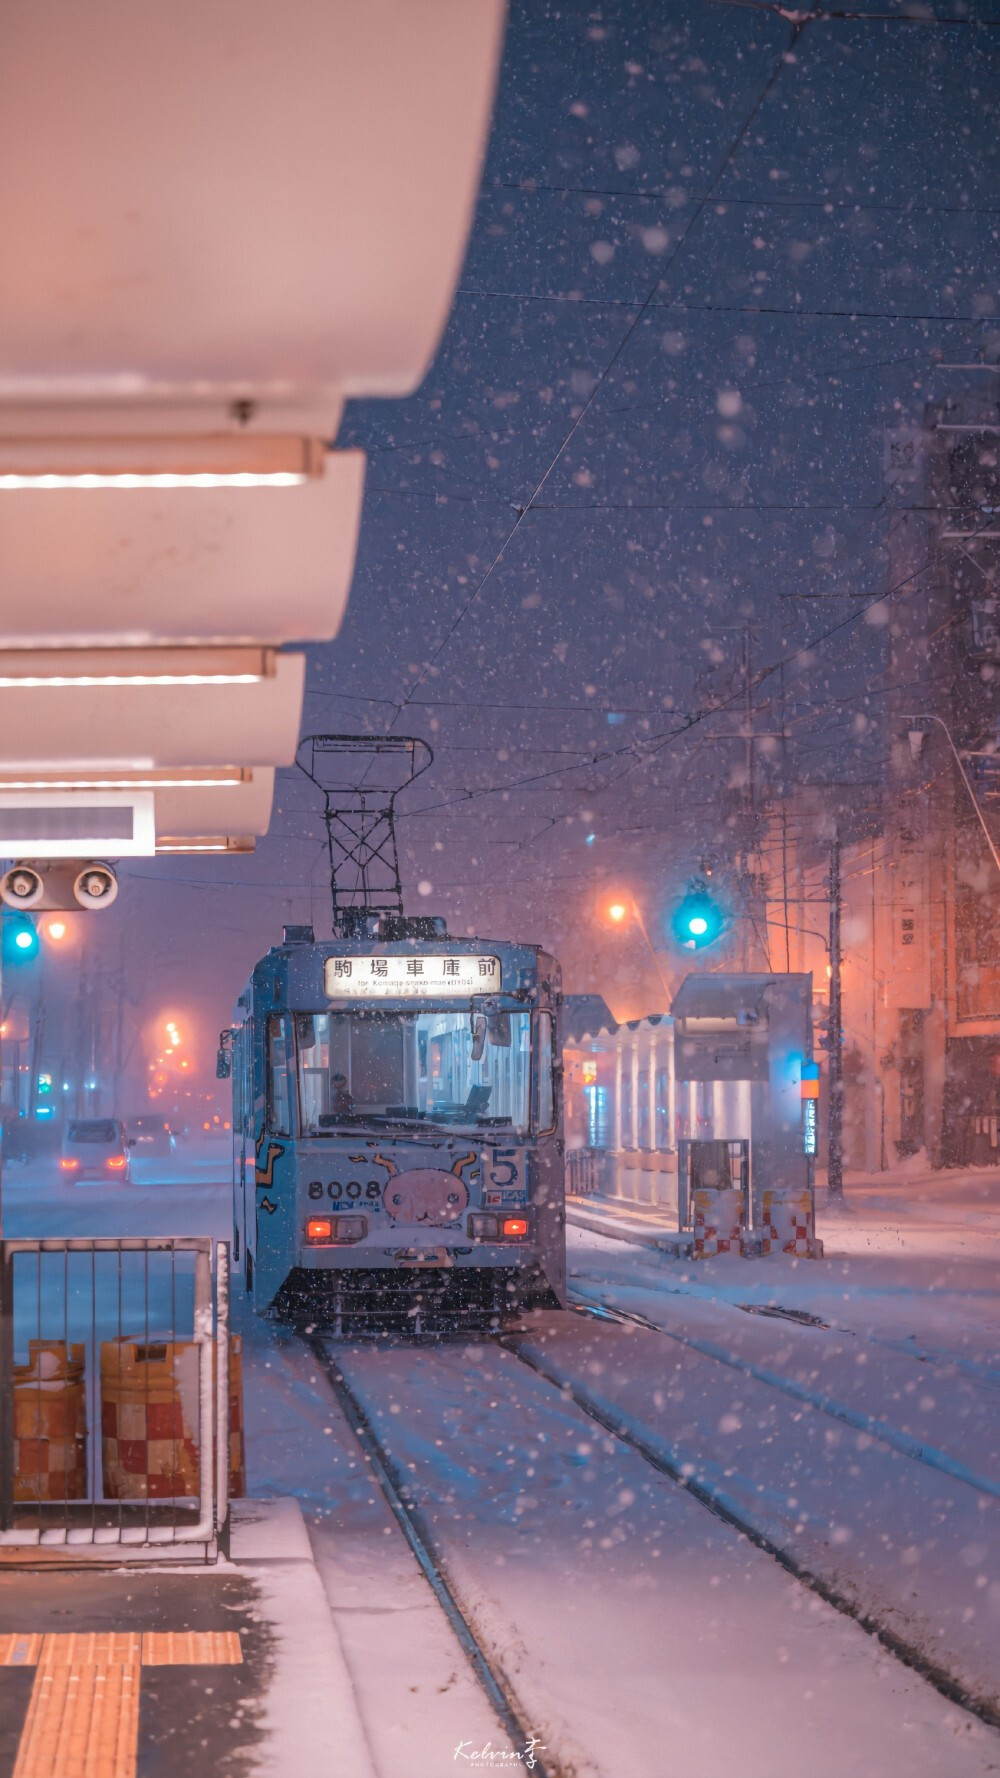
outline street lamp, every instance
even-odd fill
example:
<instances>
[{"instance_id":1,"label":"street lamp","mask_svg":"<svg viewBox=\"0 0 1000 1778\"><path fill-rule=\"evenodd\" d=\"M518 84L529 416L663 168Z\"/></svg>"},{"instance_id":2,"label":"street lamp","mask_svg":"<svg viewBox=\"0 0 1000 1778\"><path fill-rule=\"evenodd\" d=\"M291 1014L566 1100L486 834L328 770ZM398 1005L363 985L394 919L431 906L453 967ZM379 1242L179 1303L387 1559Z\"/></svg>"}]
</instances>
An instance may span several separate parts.
<instances>
[{"instance_id":1,"label":"street lamp","mask_svg":"<svg viewBox=\"0 0 1000 1778\"><path fill-rule=\"evenodd\" d=\"M633 897L626 901L617 899L608 904L605 909L607 919L613 924L620 927L630 920L637 926L651 957L664 993L669 1004L670 990L664 978L658 957L652 945L639 908Z\"/></svg>"},{"instance_id":2,"label":"street lamp","mask_svg":"<svg viewBox=\"0 0 1000 1778\"><path fill-rule=\"evenodd\" d=\"M936 723L944 733L983 832L990 853L996 868L1000 873L1000 853L987 825L986 821L949 728L941 717L931 714L903 717L903 721L908 725L908 740L912 759L918 760L922 744L922 736L928 731L923 725Z\"/></svg>"}]
</instances>

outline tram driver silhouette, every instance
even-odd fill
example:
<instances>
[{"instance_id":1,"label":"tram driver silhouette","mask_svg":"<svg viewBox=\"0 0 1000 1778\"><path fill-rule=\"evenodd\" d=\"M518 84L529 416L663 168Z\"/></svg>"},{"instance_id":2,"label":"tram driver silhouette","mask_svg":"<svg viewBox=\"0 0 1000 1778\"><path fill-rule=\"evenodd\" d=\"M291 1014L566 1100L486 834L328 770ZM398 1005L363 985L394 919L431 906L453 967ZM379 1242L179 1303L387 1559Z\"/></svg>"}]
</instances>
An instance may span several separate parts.
<instances>
[{"instance_id":1,"label":"tram driver silhouette","mask_svg":"<svg viewBox=\"0 0 1000 1778\"><path fill-rule=\"evenodd\" d=\"M354 1100L345 1075L339 1071L331 1075L331 1088L330 1111L334 1116L343 1116L352 1114L354 1110Z\"/></svg>"}]
</instances>

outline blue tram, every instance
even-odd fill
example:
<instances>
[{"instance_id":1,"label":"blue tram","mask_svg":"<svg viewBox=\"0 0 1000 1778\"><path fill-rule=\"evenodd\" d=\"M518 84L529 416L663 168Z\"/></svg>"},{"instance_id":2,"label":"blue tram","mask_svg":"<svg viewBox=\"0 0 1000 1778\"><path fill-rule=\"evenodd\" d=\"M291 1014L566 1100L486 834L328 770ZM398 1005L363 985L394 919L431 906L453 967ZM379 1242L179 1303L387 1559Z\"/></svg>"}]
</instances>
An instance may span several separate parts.
<instances>
[{"instance_id":1,"label":"blue tram","mask_svg":"<svg viewBox=\"0 0 1000 1778\"><path fill-rule=\"evenodd\" d=\"M283 940L258 963L238 1003L238 1022L223 1037L219 1071L233 1074L234 1258L255 1309L292 1316L320 1314L338 1326L429 1330L464 1322L495 1326L506 1314L565 1302L565 1241L563 1152L557 1034L561 982L557 962L534 946L446 937L442 921L384 916L367 921L367 932L316 942L310 927L285 927Z\"/></svg>"}]
</instances>

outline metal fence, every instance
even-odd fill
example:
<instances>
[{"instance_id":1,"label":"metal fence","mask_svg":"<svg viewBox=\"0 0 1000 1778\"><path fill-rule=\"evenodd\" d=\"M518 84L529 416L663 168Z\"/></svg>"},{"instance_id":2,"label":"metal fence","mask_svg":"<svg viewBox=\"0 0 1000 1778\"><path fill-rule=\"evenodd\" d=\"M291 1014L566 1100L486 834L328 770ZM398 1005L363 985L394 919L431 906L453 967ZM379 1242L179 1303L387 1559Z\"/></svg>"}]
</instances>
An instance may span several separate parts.
<instances>
[{"instance_id":1,"label":"metal fence","mask_svg":"<svg viewBox=\"0 0 1000 1778\"><path fill-rule=\"evenodd\" d=\"M605 1152L594 1148L579 1148L566 1151L566 1191L573 1196L595 1195L601 1191L606 1163Z\"/></svg>"},{"instance_id":2,"label":"metal fence","mask_svg":"<svg viewBox=\"0 0 1000 1778\"><path fill-rule=\"evenodd\" d=\"M120 1556L181 1545L189 1557L213 1558L228 1533L229 1425L228 1246L205 1236L156 1238L7 1240L0 1253L0 1561L30 1546L59 1555L97 1556L109 1545Z\"/></svg>"}]
</instances>

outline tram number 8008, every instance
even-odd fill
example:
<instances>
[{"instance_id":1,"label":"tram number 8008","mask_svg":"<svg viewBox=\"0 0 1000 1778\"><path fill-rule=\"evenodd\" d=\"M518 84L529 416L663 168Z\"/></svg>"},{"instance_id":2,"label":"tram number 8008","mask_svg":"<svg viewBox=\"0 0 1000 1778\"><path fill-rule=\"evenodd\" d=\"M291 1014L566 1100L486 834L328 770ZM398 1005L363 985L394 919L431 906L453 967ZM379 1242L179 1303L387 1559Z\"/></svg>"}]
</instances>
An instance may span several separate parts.
<instances>
[{"instance_id":1,"label":"tram number 8008","mask_svg":"<svg viewBox=\"0 0 1000 1778\"><path fill-rule=\"evenodd\" d=\"M337 1180L329 1182L325 1189L325 1194L335 1202L345 1199L355 1202L363 1198L370 1203L380 1200L382 1187L379 1181L369 1181L366 1186L357 1180L349 1180L345 1186ZM309 1199L314 1201L324 1198L324 1187L321 1181L311 1181L307 1189Z\"/></svg>"}]
</instances>

